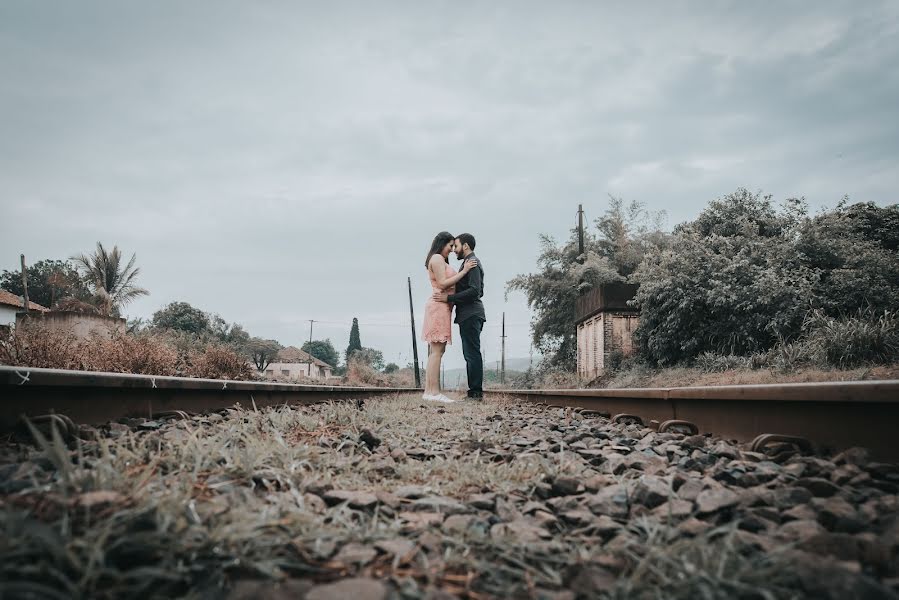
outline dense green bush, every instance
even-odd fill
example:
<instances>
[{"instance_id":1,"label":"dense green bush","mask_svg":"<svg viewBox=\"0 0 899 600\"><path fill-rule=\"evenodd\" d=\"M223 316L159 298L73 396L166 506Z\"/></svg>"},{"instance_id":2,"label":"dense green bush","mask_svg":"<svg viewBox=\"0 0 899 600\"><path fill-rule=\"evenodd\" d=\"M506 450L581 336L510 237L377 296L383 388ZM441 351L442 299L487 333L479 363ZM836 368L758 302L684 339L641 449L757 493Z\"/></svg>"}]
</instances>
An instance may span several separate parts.
<instances>
[{"instance_id":1,"label":"dense green bush","mask_svg":"<svg viewBox=\"0 0 899 600\"><path fill-rule=\"evenodd\" d=\"M819 309L809 313L805 323L805 334L803 340L808 356L821 365L845 368L868 364L888 363L899 360L899 319L895 313L888 311L876 314L871 310L860 310L854 316L830 317Z\"/></svg>"},{"instance_id":2,"label":"dense green bush","mask_svg":"<svg viewBox=\"0 0 899 600\"><path fill-rule=\"evenodd\" d=\"M899 304L899 206L880 208L872 204L840 205L834 210L809 218L803 201L791 200L776 208L767 197L741 189L710 204L695 221L676 227L671 247L648 252L633 278L641 284L635 303L641 310L641 323L636 335L642 356L659 365L689 363L708 353L719 356L760 354L778 346L767 362L783 370L807 360L842 365L844 361L834 360L836 348L825 358L809 356L813 348L791 343L809 331L808 311L814 308L831 317L855 313L863 307L879 312ZM857 319L838 321L843 329L833 328L815 338L818 346L834 345L875 338ZM846 351L846 362L875 360L859 350ZM764 362L759 355L751 364L760 365ZM869 356L888 356L886 352L875 352Z\"/></svg>"},{"instance_id":3,"label":"dense green bush","mask_svg":"<svg viewBox=\"0 0 899 600\"><path fill-rule=\"evenodd\" d=\"M798 333L812 297L811 274L792 244L792 233L796 226L795 204L779 210L771 205L770 199L739 189L736 193L711 203L695 222L678 226L671 249L648 253L634 277L641 284L635 302L641 309L641 322L636 335L642 353L651 361L661 365L688 362L706 352L722 355L743 355L773 347L778 335L789 336Z\"/></svg>"}]
</instances>

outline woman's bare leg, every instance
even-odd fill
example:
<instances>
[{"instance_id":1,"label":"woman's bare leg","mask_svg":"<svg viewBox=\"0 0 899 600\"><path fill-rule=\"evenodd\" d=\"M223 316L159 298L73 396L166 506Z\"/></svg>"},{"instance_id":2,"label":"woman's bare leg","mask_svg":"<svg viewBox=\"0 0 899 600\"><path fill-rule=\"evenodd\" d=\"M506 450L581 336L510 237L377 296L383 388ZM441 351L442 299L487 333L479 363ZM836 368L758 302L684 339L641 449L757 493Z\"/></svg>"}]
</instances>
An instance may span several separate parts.
<instances>
[{"instance_id":1,"label":"woman's bare leg","mask_svg":"<svg viewBox=\"0 0 899 600\"><path fill-rule=\"evenodd\" d=\"M426 371L426 379L425 394L436 395L440 393L440 370L442 358L445 351L446 343L432 343L429 344L429 353Z\"/></svg>"}]
</instances>

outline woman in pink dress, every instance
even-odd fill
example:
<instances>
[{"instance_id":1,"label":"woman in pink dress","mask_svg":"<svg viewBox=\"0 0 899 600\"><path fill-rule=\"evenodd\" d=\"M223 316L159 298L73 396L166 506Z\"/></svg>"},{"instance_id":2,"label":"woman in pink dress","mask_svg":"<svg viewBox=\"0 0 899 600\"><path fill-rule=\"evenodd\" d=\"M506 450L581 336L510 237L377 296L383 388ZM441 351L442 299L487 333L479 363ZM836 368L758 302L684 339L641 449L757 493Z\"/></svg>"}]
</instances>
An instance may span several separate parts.
<instances>
[{"instance_id":1,"label":"woman in pink dress","mask_svg":"<svg viewBox=\"0 0 899 600\"><path fill-rule=\"evenodd\" d=\"M440 387L440 371L442 358L447 344L451 344L452 334L452 304L437 302L430 295L425 307L423 330L423 338L429 345L429 354L426 372L426 383L423 399L444 402L455 402L442 393ZM454 241L454 236L447 232L440 232L434 239L425 262L433 292L453 294L455 290L455 284L469 271L477 265L477 260L466 261L461 272L457 273L455 269L448 264L448 257Z\"/></svg>"}]
</instances>

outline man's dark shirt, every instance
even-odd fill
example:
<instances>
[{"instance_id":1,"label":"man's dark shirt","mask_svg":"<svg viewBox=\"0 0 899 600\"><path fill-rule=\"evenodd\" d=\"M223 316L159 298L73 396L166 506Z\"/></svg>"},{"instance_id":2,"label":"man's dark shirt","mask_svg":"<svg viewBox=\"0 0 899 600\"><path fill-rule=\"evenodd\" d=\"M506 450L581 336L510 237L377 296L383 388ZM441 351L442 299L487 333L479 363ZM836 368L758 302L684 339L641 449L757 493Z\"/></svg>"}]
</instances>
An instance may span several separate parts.
<instances>
[{"instance_id":1,"label":"man's dark shirt","mask_svg":"<svg viewBox=\"0 0 899 600\"><path fill-rule=\"evenodd\" d=\"M481 298L484 292L484 272L482 263L473 252L464 259L469 260L474 259L478 260L478 266L466 273L456 285L456 293L448 295L448 302L456 305L455 323L461 323L470 317L477 317L486 322L485 310Z\"/></svg>"}]
</instances>

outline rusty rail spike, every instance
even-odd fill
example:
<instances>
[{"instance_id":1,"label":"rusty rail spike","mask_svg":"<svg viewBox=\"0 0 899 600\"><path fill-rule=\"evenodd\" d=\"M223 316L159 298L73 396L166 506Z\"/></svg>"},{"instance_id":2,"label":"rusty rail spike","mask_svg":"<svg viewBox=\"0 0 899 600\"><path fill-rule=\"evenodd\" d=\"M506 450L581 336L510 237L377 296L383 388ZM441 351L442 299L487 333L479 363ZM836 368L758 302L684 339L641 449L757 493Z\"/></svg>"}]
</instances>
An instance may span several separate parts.
<instances>
[{"instance_id":1,"label":"rusty rail spike","mask_svg":"<svg viewBox=\"0 0 899 600\"><path fill-rule=\"evenodd\" d=\"M611 420L615 423L623 423L644 425L642 418L636 415L625 413L620 413L613 416Z\"/></svg>"},{"instance_id":2,"label":"rusty rail spike","mask_svg":"<svg viewBox=\"0 0 899 600\"><path fill-rule=\"evenodd\" d=\"M779 434L761 434L752 441L750 448L752 452L763 452L765 447L773 443L785 443L794 445L803 452L814 453L814 447L811 441L804 437Z\"/></svg>"},{"instance_id":3,"label":"rusty rail spike","mask_svg":"<svg viewBox=\"0 0 899 600\"><path fill-rule=\"evenodd\" d=\"M28 418L33 424L51 423L56 422L61 429L60 433L65 437L71 438L78 437L79 429L67 415L54 413L43 415L39 415Z\"/></svg>"},{"instance_id":4,"label":"rusty rail spike","mask_svg":"<svg viewBox=\"0 0 899 600\"><path fill-rule=\"evenodd\" d=\"M678 430L679 429L684 429L688 430L690 435L695 435L699 434L699 427L691 421L678 419L665 420L659 425L658 430L659 433L663 433L670 429Z\"/></svg>"}]
</instances>

